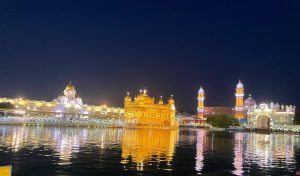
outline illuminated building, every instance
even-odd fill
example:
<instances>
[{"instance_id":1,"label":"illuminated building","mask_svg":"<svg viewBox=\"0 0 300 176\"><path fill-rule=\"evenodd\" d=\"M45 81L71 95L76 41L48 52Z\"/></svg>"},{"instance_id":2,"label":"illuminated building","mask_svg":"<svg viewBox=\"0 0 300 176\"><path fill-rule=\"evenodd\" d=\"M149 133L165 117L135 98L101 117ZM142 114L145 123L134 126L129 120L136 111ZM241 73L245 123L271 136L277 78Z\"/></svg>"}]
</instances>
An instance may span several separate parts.
<instances>
[{"instance_id":1,"label":"illuminated building","mask_svg":"<svg viewBox=\"0 0 300 176\"><path fill-rule=\"evenodd\" d=\"M198 102L197 113L198 123L205 123L206 119L205 117L204 119L204 107L205 93L202 87L201 86L198 92L198 99L197 97Z\"/></svg>"},{"instance_id":2,"label":"illuminated building","mask_svg":"<svg viewBox=\"0 0 300 176\"><path fill-rule=\"evenodd\" d=\"M197 114L196 116L182 117L180 119L180 125L183 126L191 126L195 127L196 126L203 127L207 127L206 124L206 118L204 116L204 112L205 108L204 103L205 97L205 93L202 87L199 88L197 99L198 103L197 110Z\"/></svg>"},{"instance_id":3,"label":"illuminated building","mask_svg":"<svg viewBox=\"0 0 300 176\"><path fill-rule=\"evenodd\" d=\"M237 85L235 94L236 98L235 114L235 118L239 119L243 119L244 117L244 99L243 101L244 95L244 89L243 85L240 80L239 83Z\"/></svg>"},{"instance_id":4,"label":"illuminated building","mask_svg":"<svg viewBox=\"0 0 300 176\"><path fill-rule=\"evenodd\" d=\"M124 100L124 120L125 124L129 126L140 127L160 127L177 128L179 125L175 118L175 103L173 97L168 100L168 104L164 104L161 96L160 100L156 104L154 98L149 97L146 90L141 90L139 95L135 97L133 102L128 93Z\"/></svg>"},{"instance_id":5,"label":"illuminated building","mask_svg":"<svg viewBox=\"0 0 300 176\"><path fill-rule=\"evenodd\" d=\"M26 99L19 98L15 99L5 98L0 98L0 103L10 102L16 108L12 110L4 110L7 112L13 112L20 115L30 115L35 117L38 116L61 117L62 119L75 118L101 117L105 116L110 117L114 116L118 117L123 115L124 111L122 108L108 107L106 105L98 106L83 104L82 100L77 94L74 86L70 83L66 87L64 91L63 90L63 95L58 97L52 101L47 102L47 101L30 100Z\"/></svg>"},{"instance_id":6,"label":"illuminated building","mask_svg":"<svg viewBox=\"0 0 300 176\"><path fill-rule=\"evenodd\" d=\"M148 165L153 167L155 164L159 168L166 168L161 166L164 165L169 166L170 170L172 168L170 164L172 161L175 150L175 146L177 142L178 138L178 130L153 129L126 129L123 131L122 152L122 158L121 162L124 166L125 169L131 168L135 168L137 170L142 171Z\"/></svg>"},{"instance_id":7,"label":"illuminated building","mask_svg":"<svg viewBox=\"0 0 300 176\"><path fill-rule=\"evenodd\" d=\"M55 106L55 111L58 112L72 112L82 114L88 114L88 113L84 107L83 109L83 105L82 100L76 93L75 87L70 82L66 87L64 91L64 95L62 96L60 96L55 99L54 98Z\"/></svg>"},{"instance_id":8,"label":"illuminated building","mask_svg":"<svg viewBox=\"0 0 300 176\"><path fill-rule=\"evenodd\" d=\"M248 110L248 109L253 107L256 106L256 102L252 97L250 93L249 96L244 102L244 110Z\"/></svg>"},{"instance_id":9,"label":"illuminated building","mask_svg":"<svg viewBox=\"0 0 300 176\"><path fill-rule=\"evenodd\" d=\"M268 104L263 103L258 106L254 105L255 106L248 107L247 117L248 125L252 127L252 128L265 129L270 129L270 128L274 129L278 127L288 125L292 125L294 120L295 114L295 108L297 107L290 105L291 106L286 105L286 106L282 105L280 106L277 102L276 104L272 103L268 105Z\"/></svg>"}]
</instances>

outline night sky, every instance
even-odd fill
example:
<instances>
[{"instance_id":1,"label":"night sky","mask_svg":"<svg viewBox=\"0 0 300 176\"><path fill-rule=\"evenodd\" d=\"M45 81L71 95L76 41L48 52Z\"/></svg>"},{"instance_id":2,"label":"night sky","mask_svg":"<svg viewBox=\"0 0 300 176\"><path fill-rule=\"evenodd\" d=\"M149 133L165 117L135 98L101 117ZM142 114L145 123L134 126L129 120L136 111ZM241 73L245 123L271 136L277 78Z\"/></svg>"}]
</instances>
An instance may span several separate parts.
<instances>
[{"instance_id":1,"label":"night sky","mask_svg":"<svg viewBox=\"0 0 300 176\"><path fill-rule=\"evenodd\" d=\"M269 101L295 105L300 108L300 62L300 2L283 0L261 1L164 1L87 1L62 1L45 0L29 1L0 0L0 7L0 97L14 97L19 96L31 99L45 100L49 101L61 94L67 83L71 80L85 104L106 104L113 106L123 107L123 99L127 91L136 94L142 88L147 88L151 96L158 97L162 95L167 99L170 94L174 94L177 110L195 113L196 109L196 98L198 89L202 85L206 93L205 105L210 106L234 106L234 96L235 86L240 78L244 84L246 95L251 94L258 102Z\"/></svg>"}]
</instances>

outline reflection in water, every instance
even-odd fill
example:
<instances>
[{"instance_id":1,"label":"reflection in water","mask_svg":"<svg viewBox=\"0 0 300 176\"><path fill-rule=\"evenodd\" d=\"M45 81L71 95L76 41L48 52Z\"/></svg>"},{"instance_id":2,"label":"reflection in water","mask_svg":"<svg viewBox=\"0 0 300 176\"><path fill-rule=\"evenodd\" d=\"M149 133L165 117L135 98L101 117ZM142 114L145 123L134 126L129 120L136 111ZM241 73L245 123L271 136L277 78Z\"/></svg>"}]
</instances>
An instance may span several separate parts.
<instances>
[{"instance_id":1,"label":"reflection in water","mask_svg":"<svg viewBox=\"0 0 300 176\"><path fill-rule=\"evenodd\" d=\"M198 129L200 130L197 130L197 134L196 149L196 164L195 169L197 172L201 172L204 165L204 155L203 155L205 144L206 146L206 130L202 129Z\"/></svg>"},{"instance_id":2,"label":"reflection in water","mask_svg":"<svg viewBox=\"0 0 300 176\"><path fill-rule=\"evenodd\" d=\"M243 166L250 170L253 165L257 165L262 170L273 168L282 168L287 169L292 173L296 168L295 166L296 162L295 158L294 147L300 144L299 139L297 135L285 134L277 134L273 133L269 134L245 133L235 133L234 136L235 140L234 151L234 159L233 164L235 169L233 172L237 176L244 175L245 171L243 168Z\"/></svg>"},{"instance_id":3,"label":"reflection in water","mask_svg":"<svg viewBox=\"0 0 300 176\"><path fill-rule=\"evenodd\" d=\"M120 141L122 136L121 129L103 129L73 128L34 127L6 127L1 128L2 137L0 141L1 142L1 146L5 147L6 146L14 152L18 152L20 150L24 148L31 150L43 147L46 151L51 149L55 151L55 155L58 155L62 165L69 164L71 163L67 162L73 157L75 157L74 154L78 153L80 148L86 145L86 143L96 145L99 149L104 148L110 145L115 141ZM7 133L7 129L13 130L9 133Z\"/></svg>"},{"instance_id":4,"label":"reflection in water","mask_svg":"<svg viewBox=\"0 0 300 176\"><path fill-rule=\"evenodd\" d=\"M234 136L235 143L234 146L234 159L233 164L235 169L232 173L238 176L244 175L243 174L243 147L244 133L235 133Z\"/></svg>"},{"instance_id":5,"label":"reflection in water","mask_svg":"<svg viewBox=\"0 0 300 176\"><path fill-rule=\"evenodd\" d=\"M159 168L162 165L166 164L166 167L162 167L166 170L171 170L171 166L170 162L172 161L175 145L177 141L178 137L178 130L151 129L126 129L123 133L122 152L122 156L123 160L121 162L124 166L125 169L136 169L141 171L144 170L145 164L152 165L158 165L155 167Z\"/></svg>"},{"instance_id":6,"label":"reflection in water","mask_svg":"<svg viewBox=\"0 0 300 176\"><path fill-rule=\"evenodd\" d=\"M16 170L26 168L35 169L34 164L38 161L41 167L53 166L49 171L48 175L80 175L81 169L92 168L87 170L95 175L105 171L109 174L101 174L103 175L127 175L125 173L147 173L160 172L172 174L180 170L188 175L202 174L216 172L223 174L223 172L228 171L237 176L244 175L293 175L297 165L297 153L299 153L300 139L300 135L290 134L277 134L273 133L269 134L247 133L212 132L202 129L173 130L147 129L124 129L102 128L67 128L45 127L0 126L0 164L8 161L14 163ZM15 171L14 175L24 175L24 173ZM33 166L23 164L33 161ZM64 171L55 173L52 172L60 169ZM75 174L71 174L75 169L79 169ZM175 152L177 157L173 157Z\"/></svg>"},{"instance_id":7,"label":"reflection in water","mask_svg":"<svg viewBox=\"0 0 300 176\"><path fill-rule=\"evenodd\" d=\"M287 166L291 167L296 163L295 159L294 146L298 146L300 143L299 138L295 138L296 136L289 134L262 134L250 133L247 140L246 147L245 158L247 158L248 162L253 162L257 164L262 168L271 168L275 167L280 168L284 168Z\"/></svg>"}]
</instances>

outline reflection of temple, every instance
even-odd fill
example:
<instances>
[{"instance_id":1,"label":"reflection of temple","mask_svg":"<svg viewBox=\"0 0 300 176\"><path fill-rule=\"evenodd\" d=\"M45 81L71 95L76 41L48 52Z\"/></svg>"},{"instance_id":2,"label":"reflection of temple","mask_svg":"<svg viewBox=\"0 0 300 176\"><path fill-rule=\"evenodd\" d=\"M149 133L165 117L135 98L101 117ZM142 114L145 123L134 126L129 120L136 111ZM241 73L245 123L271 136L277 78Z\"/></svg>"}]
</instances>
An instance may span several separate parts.
<instances>
[{"instance_id":1,"label":"reflection of temple","mask_svg":"<svg viewBox=\"0 0 300 176\"><path fill-rule=\"evenodd\" d=\"M18 99L0 98L0 103L7 102L13 104L16 109L14 112L18 114L22 114L24 115L29 113L33 116L44 116L46 115L59 117L62 116L70 116L72 115L85 117L90 116L105 115L118 116L124 113L122 108L107 107L106 105L100 106L89 105L83 104L82 100L77 94L74 86L70 83L66 87L64 91L64 95L58 97L52 101L47 102L43 101L31 100L19 98Z\"/></svg>"},{"instance_id":2,"label":"reflection of temple","mask_svg":"<svg viewBox=\"0 0 300 176\"><path fill-rule=\"evenodd\" d=\"M175 118L175 104L174 100L172 96L171 97L168 101L168 104L164 104L164 103L161 96L160 100L156 105L154 98L152 98L148 95L146 90L142 91L140 91L140 94L134 98L134 101L132 101L130 95L129 97L129 92L128 94L125 98L124 103L124 119L126 124L132 126L136 126L143 127L141 126L160 127L176 128L178 127L178 123Z\"/></svg>"},{"instance_id":3,"label":"reflection of temple","mask_svg":"<svg viewBox=\"0 0 300 176\"><path fill-rule=\"evenodd\" d=\"M171 162L173 158L173 154L175 151L175 145L177 141L178 137L178 130L151 129L128 129L123 131L122 155L123 160L121 162L125 167L133 168L139 170L143 170L147 164L155 165L162 165L166 164L166 167L170 166L170 162Z\"/></svg>"}]
</instances>

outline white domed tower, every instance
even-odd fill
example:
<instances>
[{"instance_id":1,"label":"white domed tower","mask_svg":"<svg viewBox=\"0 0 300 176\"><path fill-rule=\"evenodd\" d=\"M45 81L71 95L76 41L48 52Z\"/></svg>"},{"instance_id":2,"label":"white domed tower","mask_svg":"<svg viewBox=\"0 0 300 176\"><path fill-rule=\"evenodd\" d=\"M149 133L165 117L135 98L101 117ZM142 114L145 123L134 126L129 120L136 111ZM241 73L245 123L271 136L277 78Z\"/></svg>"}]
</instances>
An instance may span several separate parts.
<instances>
[{"instance_id":1,"label":"white domed tower","mask_svg":"<svg viewBox=\"0 0 300 176\"><path fill-rule=\"evenodd\" d=\"M198 99L197 97L198 101L197 116L197 118L203 119L204 115L204 103L205 95L204 91L202 87L201 86L198 92Z\"/></svg>"},{"instance_id":2,"label":"white domed tower","mask_svg":"<svg viewBox=\"0 0 300 176\"><path fill-rule=\"evenodd\" d=\"M235 94L236 98L235 114L235 118L239 119L243 119L244 117L244 89L242 82L239 79L239 83L237 85Z\"/></svg>"}]
</instances>

